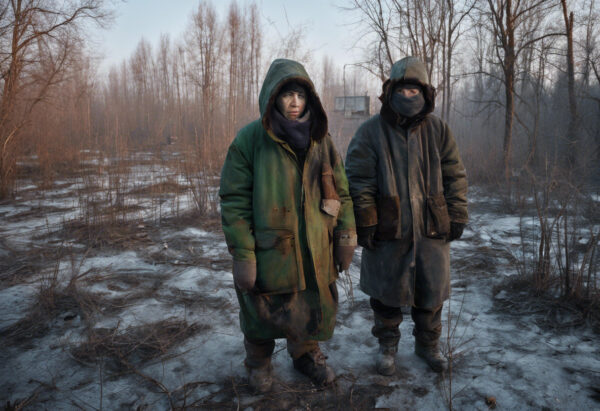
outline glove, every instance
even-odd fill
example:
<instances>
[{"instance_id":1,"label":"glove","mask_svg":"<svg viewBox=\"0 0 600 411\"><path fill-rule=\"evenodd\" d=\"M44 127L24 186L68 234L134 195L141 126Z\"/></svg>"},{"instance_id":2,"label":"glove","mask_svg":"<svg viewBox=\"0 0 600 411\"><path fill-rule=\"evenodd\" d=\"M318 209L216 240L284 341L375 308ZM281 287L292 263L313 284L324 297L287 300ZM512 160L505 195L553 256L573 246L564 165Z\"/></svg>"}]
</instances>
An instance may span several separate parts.
<instances>
[{"instance_id":1,"label":"glove","mask_svg":"<svg viewBox=\"0 0 600 411\"><path fill-rule=\"evenodd\" d=\"M375 239L374 239L377 226L373 225L374 226L362 227L357 227L358 244L367 249L372 250L376 247L375 243Z\"/></svg>"},{"instance_id":2,"label":"glove","mask_svg":"<svg viewBox=\"0 0 600 411\"><path fill-rule=\"evenodd\" d=\"M462 236L466 223L451 222L450 232L449 236L448 241L453 241L458 239Z\"/></svg>"},{"instance_id":3,"label":"glove","mask_svg":"<svg viewBox=\"0 0 600 411\"><path fill-rule=\"evenodd\" d=\"M357 245L357 236L355 232L350 230L344 230L340 231L336 231L334 235L334 242L333 255L336 268L339 272L347 270L352 262L354 251Z\"/></svg>"},{"instance_id":4,"label":"glove","mask_svg":"<svg viewBox=\"0 0 600 411\"><path fill-rule=\"evenodd\" d=\"M240 261L233 259L233 272L234 282L237 287L242 291L246 292L250 290L254 287L256 280L257 273L256 262L254 261Z\"/></svg>"}]
</instances>

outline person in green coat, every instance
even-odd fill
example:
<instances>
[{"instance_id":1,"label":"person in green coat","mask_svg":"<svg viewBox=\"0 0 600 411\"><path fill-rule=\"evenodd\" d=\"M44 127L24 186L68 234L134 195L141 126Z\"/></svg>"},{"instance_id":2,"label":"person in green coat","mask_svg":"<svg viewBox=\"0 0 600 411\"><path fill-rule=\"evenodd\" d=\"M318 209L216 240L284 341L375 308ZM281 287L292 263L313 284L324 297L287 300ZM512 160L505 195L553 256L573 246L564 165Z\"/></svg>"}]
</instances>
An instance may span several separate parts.
<instances>
[{"instance_id":1,"label":"person in green coat","mask_svg":"<svg viewBox=\"0 0 600 411\"><path fill-rule=\"evenodd\" d=\"M267 392L272 386L271 357L276 339L284 337L295 368L309 377L317 385L329 385L336 376L326 362L317 342L331 339L336 319L338 296L335 282L339 271L348 269L357 241L353 209L343 163L329 136L327 117L311 80L301 63L286 59L273 60L267 73L259 95L260 118L243 127L230 145L221 175L220 189L222 225L229 250L233 257L233 277L240 308L240 325L243 333L250 387L260 392Z\"/></svg>"},{"instance_id":2,"label":"person in green coat","mask_svg":"<svg viewBox=\"0 0 600 411\"><path fill-rule=\"evenodd\" d=\"M369 296L375 322L372 333L380 341L376 364L379 374L390 375L395 372L395 357L400 336L399 325L402 320L401 306L410 306L414 323L415 351L436 373L445 370L448 362L440 355L438 344L441 333L441 318L443 303L449 296L450 282L449 242L460 237L468 220L466 174L456 142L447 124L433 114L435 91L430 84L425 65L416 57L407 57L393 64L390 77L383 85L381 112L361 125L350 142L346 159L346 169L355 213L359 244L362 248L360 287Z\"/></svg>"}]
</instances>

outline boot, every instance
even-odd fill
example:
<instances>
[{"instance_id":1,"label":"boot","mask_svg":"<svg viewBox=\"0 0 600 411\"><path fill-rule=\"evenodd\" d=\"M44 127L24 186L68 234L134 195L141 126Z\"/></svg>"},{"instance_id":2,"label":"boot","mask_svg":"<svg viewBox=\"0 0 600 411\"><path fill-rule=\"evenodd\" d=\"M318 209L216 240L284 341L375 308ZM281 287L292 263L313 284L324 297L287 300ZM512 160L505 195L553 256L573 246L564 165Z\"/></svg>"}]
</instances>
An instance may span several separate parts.
<instances>
[{"instance_id":1,"label":"boot","mask_svg":"<svg viewBox=\"0 0 600 411\"><path fill-rule=\"evenodd\" d=\"M394 374L395 370L395 355L397 351L400 337L399 325L402 320L402 316L401 309L396 307L387 307L377 300L371 298L370 304L374 310L374 320L375 324L372 330L372 334L379 339L379 349L376 358L376 369L379 374L387 376ZM387 317L382 317L381 312L385 313Z\"/></svg>"},{"instance_id":2,"label":"boot","mask_svg":"<svg viewBox=\"0 0 600 411\"><path fill-rule=\"evenodd\" d=\"M376 368L378 373L385 376L389 376L395 373L395 357L397 350L397 343L393 345L388 345L380 343L379 350L377 354L376 363Z\"/></svg>"},{"instance_id":3,"label":"boot","mask_svg":"<svg viewBox=\"0 0 600 411\"><path fill-rule=\"evenodd\" d=\"M429 366L432 370L439 373L445 371L447 368L447 361L441 354L438 349L438 342L437 340L429 344L424 344L416 340L415 343L415 354L423 359Z\"/></svg>"},{"instance_id":4,"label":"boot","mask_svg":"<svg viewBox=\"0 0 600 411\"><path fill-rule=\"evenodd\" d=\"M271 390L272 384L272 367L269 360L268 364L256 368L252 368L248 367L249 375L248 379L250 388L256 393L263 394Z\"/></svg>"},{"instance_id":5,"label":"boot","mask_svg":"<svg viewBox=\"0 0 600 411\"><path fill-rule=\"evenodd\" d=\"M275 344L274 340L250 340L245 337L244 342L246 353L245 365L248 370L249 375L248 379L250 388L257 393L266 393L271 389L272 383L272 374L271 357Z\"/></svg>"},{"instance_id":6,"label":"boot","mask_svg":"<svg viewBox=\"0 0 600 411\"><path fill-rule=\"evenodd\" d=\"M293 367L310 378L315 385L320 387L329 385L335 380L335 373L326 363L326 356L322 353L318 347L315 349L306 353L298 358L293 360Z\"/></svg>"}]
</instances>

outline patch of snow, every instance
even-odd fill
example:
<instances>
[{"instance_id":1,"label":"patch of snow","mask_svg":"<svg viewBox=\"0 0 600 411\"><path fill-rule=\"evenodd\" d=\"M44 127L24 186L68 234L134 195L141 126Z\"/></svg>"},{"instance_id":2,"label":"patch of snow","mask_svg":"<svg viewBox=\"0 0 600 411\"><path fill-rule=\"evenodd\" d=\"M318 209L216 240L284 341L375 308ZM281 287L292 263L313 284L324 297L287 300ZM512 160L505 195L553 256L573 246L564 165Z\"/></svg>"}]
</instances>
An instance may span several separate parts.
<instances>
[{"instance_id":1,"label":"patch of snow","mask_svg":"<svg viewBox=\"0 0 600 411\"><path fill-rule=\"evenodd\" d=\"M199 267L191 267L171 277L165 282L165 286L175 288L186 291L202 291L201 284L202 280L208 279L214 276L214 273L207 269Z\"/></svg>"},{"instance_id":2,"label":"patch of snow","mask_svg":"<svg viewBox=\"0 0 600 411\"><path fill-rule=\"evenodd\" d=\"M19 321L21 319L26 315L39 290L37 286L30 284L21 284L2 289L0 292L0 331Z\"/></svg>"}]
</instances>

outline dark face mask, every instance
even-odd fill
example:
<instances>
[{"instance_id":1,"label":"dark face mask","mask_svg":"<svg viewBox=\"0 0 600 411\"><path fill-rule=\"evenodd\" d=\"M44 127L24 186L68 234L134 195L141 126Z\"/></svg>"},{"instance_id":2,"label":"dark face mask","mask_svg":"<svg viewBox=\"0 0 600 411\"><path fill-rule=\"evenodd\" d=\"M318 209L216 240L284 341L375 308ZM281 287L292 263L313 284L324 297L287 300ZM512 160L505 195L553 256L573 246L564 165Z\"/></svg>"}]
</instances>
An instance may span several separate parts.
<instances>
[{"instance_id":1,"label":"dark face mask","mask_svg":"<svg viewBox=\"0 0 600 411\"><path fill-rule=\"evenodd\" d=\"M398 92L394 91L391 100L390 104L392 109L398 114L402 116L407 118L411 118L415 116L420 113L423 109L425 105L425 100L422 92L412 97L407 97Z\"/></svg>"}]
</instances>

